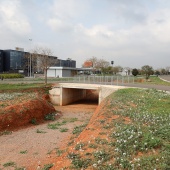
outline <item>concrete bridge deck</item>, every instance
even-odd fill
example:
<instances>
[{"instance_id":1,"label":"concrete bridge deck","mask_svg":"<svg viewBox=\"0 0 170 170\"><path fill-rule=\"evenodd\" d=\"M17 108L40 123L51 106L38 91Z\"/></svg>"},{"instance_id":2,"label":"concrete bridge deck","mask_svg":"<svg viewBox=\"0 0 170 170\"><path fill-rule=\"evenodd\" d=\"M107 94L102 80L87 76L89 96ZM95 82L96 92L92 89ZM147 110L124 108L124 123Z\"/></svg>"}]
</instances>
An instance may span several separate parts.
<instances>
[{"instance_id":1,"label":"concrete bridge deck","mask_svg":"<svg viewBox=\"0 0 170 170\"><path fill-rule=\"evenodd\" d=\"M108 96L113 92L119 89L127 88L128 87L120 86L107 85L89 84L69 83L60 83L55 86L54 86L52 90L50 90L50 97L53 104L60 105L66 105L82 99L86 99L89 93L88 94L88 90L92 90L98 93L98 103L100 104L102 100Z\"/></svg>"}]
</instances>

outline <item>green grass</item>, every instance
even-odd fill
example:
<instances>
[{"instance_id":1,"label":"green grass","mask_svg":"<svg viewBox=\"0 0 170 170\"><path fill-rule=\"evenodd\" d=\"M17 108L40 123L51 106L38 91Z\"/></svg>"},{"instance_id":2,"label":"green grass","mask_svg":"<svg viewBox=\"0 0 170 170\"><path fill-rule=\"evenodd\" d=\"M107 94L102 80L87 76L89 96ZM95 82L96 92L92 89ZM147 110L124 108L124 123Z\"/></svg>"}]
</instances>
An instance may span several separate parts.
<instances>
[{"instance_id":1,"label":"green grass","mask_svg":"<svg viewBox=\"0 0 170 170\"><path fill-rule=\"evenodd\" d=\"M26 150L22 150L24 151L20 151L20 154L27 154L29 152Z\"/></svg>"},{"instance_id":2,"label":"green grass","mask_svg":"<svg viewBox=\"0 0 170 170\"><path fill-rule=\"evenodd\" d=\"M84 168L98 170L106 169L109 170L139 170L148 170L153 169L166 170L170 169L170 95L162 91L158 91L154 89L150 89L146 90L142 89L124 89L116 91L105 100L110 104L105 104L100 112L104 118L100 120L94 121L101 130L100 135L93 140L90 144L82 143L77 143L74 147L75 152L68 153L68 157L72 162L70 168L77 169ZM73 129L73 134L79 134L83 128L82 126L78 126ZM114 115L118 115L118 119L115 119ZM107 138L101 136L107 134ZM131 121L127 123L127 119ZM91 151L87 150L91 147ZM83 149L83 156L81 149Z\"/></svg>"},{"instance_id":3,"label":"green grass","mask_svg":"<svg viewBox=\"0 0 170 170\"><path fill-rule=\"evenodd\" d=\"M161 85L170 86L170 82L167 82L160 79L159 77L155 76L150 76L149 79L149 81L145 81L141 83L144 84L152 84ZM141 78L145 80L145 77L136 77L135 80L140 79L141 79Z\"/></svg>"},{"instance_id":4,"label":"green grass","mask_svg":"<svg viewBox=\"0 0 170 170\"><path fill-rule=\"evenodd\" d=\"M66 132L70 129L67 128L60 128L60 132Z\"/></svg>"},{"instance_id":5,"label":"green grass","mask_svg":"<svg viewBox=\"0 0 170 170\"><path fill-rule=\"evenodd\" d=\"M53 123L50 124L50 123L47 125L48 129L54 129L52 130L59 129L59 127L66 124L66 122L64 120L63 122L59 122Z\"/></svg>"},{"instance_id":6,"label":"green grass","mask_svg":"<svg viewBox=\"0 0 170 170\"><path fill-rule=\"evenodd\" d=\"M11 135L12 133L12 131L8 131L7 130L0 132L0 136L3 135Z\"/></svg>"},{"instance_id":7,"label":"green grass","mask_svg":"<svg viewBox=\"0 0 170 170\"><path fill-rule=\"evenodd\" d=\"M42 130L37 129L36 132L37 133L43 133L41 134L48 133Z\"/></svg>"},{"instance_id":8,"label":"green grass","mask_svg":"<svg viewBox=\"0 0 170 170\"><path fill-rule=\"evenodd\" d=\"M48 164L44 165L45 166L41 169L44 170L48 170L52 168L53 166L53 164Z\"/></svg>"},{"instance_id":9,"label":"green grass","mask_svg":"<svg viewBox=\"0 0 170 170\"><path fill-rule=\"evenodd\" d=\"M6 163L2 165L5 167L10 167L8 166L14 167L16 165L15 162L9 161L10 162L6 162Z\"/></svg>"},{"instance_id":10,"label":"green grass","mask_svg":"<svg viewBox=\"0 0 170 170\"><path fill-rule=\"evenodd\" d=\"M82 124L82 125L74 127L73 132L72 130L72 134L76 134L78 136L84 129L87 125L88 124Z\"/></svg>"}]
</instances>

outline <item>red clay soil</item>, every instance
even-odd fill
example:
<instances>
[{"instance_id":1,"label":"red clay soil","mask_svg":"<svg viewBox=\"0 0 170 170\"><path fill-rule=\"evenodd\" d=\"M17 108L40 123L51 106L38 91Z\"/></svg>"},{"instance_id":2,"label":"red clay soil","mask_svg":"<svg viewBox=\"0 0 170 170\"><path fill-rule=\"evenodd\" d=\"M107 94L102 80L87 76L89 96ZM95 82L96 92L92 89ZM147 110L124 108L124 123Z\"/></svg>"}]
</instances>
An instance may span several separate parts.
<instances>
[{"instance_id":1,"label":"red clay soil","mask_svg":"<svg viewBox=\"0 0 170 170\"><path fill-rule=\"evenodd\" d=\"M95 140L95 138L97 138L102 130L100 126L99 125L99 120L105 119L106 117L105 118L103 114L104 110L102 108L105 103L104 103L99 106L98 106L90 120L89 124L87 126L81 133L76 139L75 137L74 144L71 146L70 147L64 146L59 148L62 150L63 150L67 148L67 152L62 154L61 156L56 156L56 155L55 151L51 153L49 158L45 160L41 160L41 164L51 164L55 165L49 170L59 170L65 167L69 167L71 165L71 161L67 156L67 154L73 152L76 145L77 144L82 142L83 143L91 142L92 144ZM26 168L28 168L28 170L36 169L40 165L36 164ZM92 152L93 150L92 148L88 148L88 152ZM107 139L107 135L103 136L103 135L101 136ZM116 119L120 116L115 115L115 119ZM83 152L80 153L83 155ZM68 141L69 143L69 138Z\"/></svg>"},{"instance_id":2,"label":"red clay soil","mask_svg":"<svg viewBox=\"0 0 170 170\"><path fill-rule=\"evenodd\" d=\"M28 101L24 101L21 103L13 105L8 106L4 108L3 113L4 114L0 114L0 131L8 130L12 130L17 129L21 127L30 125L30 121L33 120L37 121L38 122L44 119L44 115L55 112L55 110L53 106L48 101L48 95L36 95L38 96L37 99L29 100Z\"/></svg>"}]
</instances>

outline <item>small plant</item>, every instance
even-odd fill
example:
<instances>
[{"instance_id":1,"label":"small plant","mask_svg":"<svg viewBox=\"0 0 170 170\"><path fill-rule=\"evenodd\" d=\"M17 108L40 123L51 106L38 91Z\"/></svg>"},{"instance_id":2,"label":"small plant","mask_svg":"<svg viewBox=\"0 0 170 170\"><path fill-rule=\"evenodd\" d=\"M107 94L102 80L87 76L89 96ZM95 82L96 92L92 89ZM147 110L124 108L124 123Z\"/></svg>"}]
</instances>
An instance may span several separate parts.
<instances>
[{"instance_id":1,"label":"small plant","mask_svg":"<svg viewBox=\"0 0 170 170\"><path fill-rule=\"evenodd\" d=\"M64 150L60 150L57 148L56 147L56 152L57 156L61 156L65 151Z\"/></svg>"},{"instance_id":2,"label":"small plant","mask_svg":"<svg viewBox=\"0 0 170 170\"><path fill-rule=\"evenodd\" d=\"M22 151L19 152L22 154L27 154L28 151L26 150Z\"/></svg>"},{"instance_id":3,"label":"small plant","mask_svg":"<svg viewBox=\"0 0 170 170\"><path fill-rule=\"evenodd\" d=\"M11 135L12 133L12 131L8 131L6 130L2 132L0 132L0 136L3 135Z\"/></svg>"},{"instance_id":4,"label":"small plant","mask_svg":"<svg viewBox=\"0 0 170 170\"><path fill-rule=\"evenodd\" d=\"M81 157L78 155L80 154L73 153L75 152L68 153L68 156L66 156L70 159L73 159Z\"/></svg>"},{"instance_id":5,"label":"small plant","mask_svg":"<svg viewBox=\"0 0 170 170\"><path fill-rule=\"evenodd\" d=\"M84 149L82 148L86 145L84 143L80 143L75 146L75 150L79 150Z\"/></svg>"},{"instance_id":6,"label":"small plant","mask_svg":"<svg viewBox=\"0 0 170 170\"><path fill-rule=\"evenodd\" d=\"M98 121L102 124L105 123L105 120L100 120Z\"/></svg>"},{"instance_id":7,"label":"small plant","mask_svg":"<svg viewBox=\"0 0 170 170\"><path fill-rule=\"evenodd\" d=\"M67 122L63 121L65 122L60 122L62 123L59 122L51 124L48 124L48 129L59 129L59 126L61 126L65 124Z\"/></svg>"},{"instance_id":8,"label":"small plant","mask_svg":"<svg viewBox=\"0 0 170 170\"><path fill-rule=\"evenodd\" d=\"M30 123L36 125L38 124L36 118L32 118L34 119L31 119Z\"/></svg>"},{"instance_id":9,"label":"small plant","mask_svg":"<svg viewBox=\"0 0 170 170\"><path fill-rule=\"evenodd\" d=\"M56 114L54 113L50 113L46 115L45 115L44 119L46 120L50 120L54 121L56 118Z\"/></svg>"},{"instance_id":10,"label":"small plant","mask_svg":"<svg viewBox=\"0 0 170 170\"><path fill-rule=\"evenodd\" d=\"M56 124L48 124L48 129L54 129L52 130L59 129L58 125Z\"/></svg>"},{"instance_id":11,"label":"small plant","mask_svg":"<svg viewBox=\"0 0 170 170\"><path fill-rule=\"evenodd\" d=\"M98 136L95 140L96 143L98 144L105 145L103 144L108 144L108 141L106 139L102 139L99 137Z\"/></svg>"},{"instance_id":12,"label":"small plant","mask_svg":"<svg viewBox=\"0 0 170 170\"><path fill-rule=\"evenodd\" d=\"M14 167L16 165L15 162L9 161L11 162L8 162L2 165L5 167L10 167L8 166Z\"/></svg>"},{"instance_id":13,"label":"small plant","mask_svg":"<svg viewBox=\"0 0 170 170\"><path fill-rule=\"evenodd\" d=\"M65 128L61 128L60 131L61 132L66 132L70 129Z\"/></svg>"},{"instance_id":14,"label":"small plant","mask_svg":"<svg viewBox=\"0 0 170 170\"><path fill-rule=\"evenodd\" d=\"M47 133L47 132L37 129L36 132L37 133Z\"/></svg>"},{"instance_id":15,"label":"small plant","mask_svg":"<svg viewBox=\"0 0 170 170\"><path fill-rule=\"evenodd\" d=\"M90 148L94 148L95 150L98 146L94 144L93 145L92 143L87 146Z\"/></svg>"},{"instance_id":16,"label":"small plant","mask_svg":"<svg viewBox=\"0 0 170 170\"><path fill-rule=\"evenodd\" d=\"M87 166L91 163L91 159L82 159L84 158L81 159L80 158L72 160L72 165L73 163L74 168L78 169L81 168L83 169L89 167Z\"/></svg>"},{"instance_id":17,"label":"small plant","mask_svg":"<svg viewBox=\"0 0 170 170\"><path fill-rule=\"evenodd\" d=\"M70 146L74 143L74 140L70 140L72 141L69 141L67 145Z\"/></svg>"},{"instance_id":18,"label":"small plant","mask_svg":"<svg viewBox=\"0 0 170 170\"><path fill-rule=\"evenodd\" d=\"M53 167L53 164L48 164L44 165L45 166L41 169L44 170L48 170Z\"/></svg>"},{"instance_id":19,"label":"small plant","mask_svg":"<svg viewBox=\"0 0 170 170\"><path fill-rule=\"evenodd\" d=\"M82 124L84 125L77 126L74 128L72 133L78 135L80 134L87 125L88 124Z\"/></svg>"},{"instance_id":20,"label":"small plant","mask_svg":"<svg viewBox=\"0 0 170 170\"><path fill-rule=\"evenodd\" d=\"M26 168L24 167L19 167L15 168L15 170L26 170Z\"/></svg>"},{"instance_id":21,"label":"small plant","mask_svg":"<svg viewBox=\"0 0 170 170\"><path fill-rule=\"evenodd\" d=\"M78 120L78 118L71 118L70 117L69 122L72 123Z\"/></svg>"}]
</instances>

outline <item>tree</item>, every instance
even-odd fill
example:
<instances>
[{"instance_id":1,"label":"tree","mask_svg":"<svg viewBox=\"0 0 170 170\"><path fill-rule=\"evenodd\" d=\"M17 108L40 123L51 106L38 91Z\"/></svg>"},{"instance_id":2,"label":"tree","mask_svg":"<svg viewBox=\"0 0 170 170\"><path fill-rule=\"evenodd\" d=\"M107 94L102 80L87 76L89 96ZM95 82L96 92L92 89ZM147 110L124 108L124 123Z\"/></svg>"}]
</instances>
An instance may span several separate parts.
<instances>
[{"instance_id":1,"label":"tree","mask_svg":"<svg viewBox=\"0 0 170 170\"><path fill-rule=\"evenodd\" d=\"M161 72L161 74L165 75L166 73L166 69L162 68L160 72Z\"/></svg>"},{"instance_id":2,"label":"tree","mask_svg":"<svg viewBox=\"0 0 170 170\"><path fill-rule=\"evenodd\" d=\"M151 74L152 75L154 72L152 67L148 65L143 65L145 66L141 66L143 67L141 68L144 75L145 73L145 77L147 81L148 80Z\"/></svg>"},{"instance_id":3,"label":"tree","mask_svg":"<svg viewBox=\"0 0 170 170\"><path fill-rule=\"evenodd\" d=\"M139 72L135 67L132 71L132 75L136 76L140 73Z\"/></svg>"},{"instance_id":4,"label":"tree","mask_svg":"<svg viewBox=\"0 0 170 170\"><path fill-rule=\"evenodd\" d=\"M155 73L157 76L160 75L160 71L159 70L155 70Z\"/></svg>"},{"instance_id":5,"label":"tree","mask_svg":"<svg viewBox=\"0 0 170 170\"><path fill-rule=\"evenodd\" d=\"M116 67L112 67L112 71L115 75L120 72L122 72L122 69L124 69L120 66L114 66Z\"/></svg>"},{"instance_id":6,"label":"tree","mask_svg":"<svg viewBox=\"0 0 170 170\"><path fill-rule=\"evenodd\" d=\"M47 71L49 68L49 67L53 66L58 62L57 57L53 57L52 55L52 51L48 48L39 47L34 49L33 48L32 55L35 59L36 57L37 63L37 68L38 70L42 70L44 73L45 80L45 84L47 84Z\"/></svg>"},{"instance_id":7,"label":"tree","mask_svg":"<svg viewBox=\"0 0 170 170\"><path fill-rule=\"evenodd\" d=\"M93 68L93 73L95 70L102 71L106 72L106 68L109 67L110 63L107 61L103 59L99 59L93 56L93 57L90 58L84 62L83 67L86 67L87 69L87 65L88 65Z\"/></svg>"},{"instance_id":8,"label":"tree","mask_svg":"<svg viewBox=\"0 0 170 170\"><path fill-rule=\"evenodd\" d=\"M82 66L84 68L92 68L92 72L94 73L96 68L97 60L97 58L93 56L93 57L90 58L85 61Z\"/></svg>"}]
</instances>

